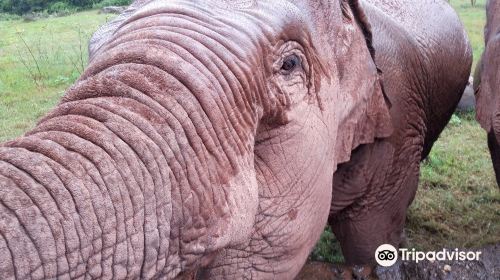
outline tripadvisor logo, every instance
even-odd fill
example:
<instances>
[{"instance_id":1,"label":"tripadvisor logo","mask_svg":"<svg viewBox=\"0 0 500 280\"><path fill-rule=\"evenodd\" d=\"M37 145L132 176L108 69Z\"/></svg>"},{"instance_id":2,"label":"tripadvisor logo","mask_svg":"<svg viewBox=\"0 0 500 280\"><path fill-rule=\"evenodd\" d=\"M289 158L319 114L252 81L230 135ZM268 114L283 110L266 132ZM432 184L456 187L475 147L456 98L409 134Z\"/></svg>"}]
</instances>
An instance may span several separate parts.
<instances>
[{"instance_id":1,"label":"tripadvisor logo","mask_svg":"<svg viewBox=\"0 0 500 280\"><path fill-rule=\"evenodd\" d=\"M437 260L440 261L479 261L482 252L478 251L475 252L471 251L460 251L459 249L451 250L444 249L440 251L431 251L427 252L417 251L414 249L401 248L398 250L393 246L389 244L380 245L375 252L375 260L380 265L386 267L394 265L400 256L402 261L413 261L417 263L424 260L433 261Z\"/></svg>"},{"instance_id":2,"label":"tripadvisor logo","mask_svg":"<svg viewBox=\"0 0 500 280\"><path fill-rule=\"evenodd\" d=\"M398 254L397 249L393 246L389 244L383 244L378 247L375 253L375 259L379 265L386 267L392 266L396 263L398 258Z\"/></svg>"}]
</instances>

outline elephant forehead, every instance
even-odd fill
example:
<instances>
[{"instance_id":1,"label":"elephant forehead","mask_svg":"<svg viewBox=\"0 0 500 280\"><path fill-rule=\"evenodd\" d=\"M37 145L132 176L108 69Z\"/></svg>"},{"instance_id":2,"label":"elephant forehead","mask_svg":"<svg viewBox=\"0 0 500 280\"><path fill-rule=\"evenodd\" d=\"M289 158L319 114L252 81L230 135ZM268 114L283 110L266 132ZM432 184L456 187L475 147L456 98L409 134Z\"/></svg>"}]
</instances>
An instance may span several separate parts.
<instances>
[{"instance_id":1,"label":"elephant forehead","mask_svg":"<svg viewBox=\"0 0 500 280\"><path fill-rule=\"evenodd\" d=\"M210 0L207 2L211 5L217 6L222 8L242 10L254 8L256 5L256 0Z\"/></svg>"},{"instance_id":2,"label":"elephant forehead","mask_svg":"<svg viewBox=\"0 0 500 280\"><path fill-rule=\"evenodd\" d=\"M184 5L196 8L208 8L214 10L225 10L232 11L236 10L240 11L257 10L265 11L271 9L275 13L282 11L289 13L300 14L301 11L293 3L293 1L283 0L172 0L168 1L154 0L136 0L133 5L142 8L146 7L149 8L173 5L183 6Z\"/></svg>"},{"instance_id":3,"label":"elephant forehead","mask_svg":"<svg viewBox=\"0 0 500 280\"><path fill-rule=\"evenodd\" d=\"M189 16L192 12L199 16L210 18L216 20L212 22L219 27L216 23L221 23L232 29L254 31L245 34L259 37L263 31L267 35L277 34L276 31L284 30L286 26L292 24L296 27L307 25L309 21L305 19L307 14L292 2L287 0L172 0L168 1L154 0L143 0L145 4L135 11L129 18L135 19L147 17L153 14L160 14L164 13L168 16L172 13L181 13ZM287 28L295 32L298 28Z\"/></svg>"},{"instance_id":4,"label":"elephant forehead","mask_svg":"<svg viewBox=\"0 0 500 280\"><path fill-rule=\"evenodd\" d=\"M223 9L234 10L240 10L251 9L257 7L257 0L193 0L189 1L183 0L172 0L167 2L159 0L138 0L133 3L139 7L143 7L151 4L154 6L162 6L170 4L176 4L180 5L185 4L201 7L219 8Z\"/></svg>"}]
</instances>

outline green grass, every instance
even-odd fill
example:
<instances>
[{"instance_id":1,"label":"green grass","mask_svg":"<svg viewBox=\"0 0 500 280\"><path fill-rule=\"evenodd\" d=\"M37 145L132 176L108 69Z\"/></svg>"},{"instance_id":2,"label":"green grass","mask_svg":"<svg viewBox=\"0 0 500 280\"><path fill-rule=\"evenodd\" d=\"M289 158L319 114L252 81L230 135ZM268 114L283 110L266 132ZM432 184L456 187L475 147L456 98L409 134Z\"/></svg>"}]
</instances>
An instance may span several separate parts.
<instances>
[{"instance_id":1,"label":"green grass","mask_svg":"<svg viewBox=\"0 0 500 280\"><path fill-rule=\"evenodd\" d=\"M450 0L451 5L453 6L459 15L466 29L473 48L473 54L474 60L473 69L474 69L481 55L484 50L484 38L483 31L486 21L486 17L485 8L486 0L477 0L476 5L472 7L470 0Z\"/></svg>"},{"instance_id":2,"label":"green grass","mask_svg":"<svg viewBox=\"0 0 500 280\"><path fill-rule=\"evenodd\" d=\"M311 259L318 261L324 261L332 263L339 263L344 262L344 258L343 258L341 249L340 244L336 239L330 228L327 227L321 236L316 246L310 256Z\"/></svg>"},{"instance_id":3,"label":"green grass","mask_svg":"<svg viewBox=\"0 0 500 280\"><path fill-rule=\"evenodd\" d=\"M87 48L88 40L93 32L101 25L110 19L110 15L101 15L94 11L88 11L68 16L44 19L33 22L25 22L19 20L0 21L0 142L20 135L34 125L37 119L54 106L66 88L74 82L79 76L87 62Z\"/></svg>"},{"instance_id":4,"label":"green grass","mask_svg":"<svg viewBox=\"0 0 500 280\"><path fill-rule=\"evenodd\" d=\"M410 246L429 250L445 247L477 247L494 243L500 243L500 194L495 180L490 156L487 149L486 134L475 121L473 112L454 116L454 121L450 123L434 146L430 156L422 163L420 185L415 200L408 213L407 224L407 232Z\"/></svg>"},{"instance_id":5,"label":"green grass","mask_svg":"<svg viewBox=\"0 0 500 280\"><path fill-rule=\"evenodd\" d=\"M410 245L418 248L427 249L462 246L475 247L490 243L499 243L500 199L487 149L485 133L474 120L473 113L456 115L440 137L429 157L422 165L420 186L415 201L409 209L406 229ZM110 19L110 16L100 15L95 11L89 11L58 18L50 18L27 23L15 18L4 15L0 17L0 142L20 135L34 125L36 120L54 106L67 87L77 79L86 63L88 38L97 27ZM475 63L483 50L483 27L485 23L484 0L479 0L476 7L471 7L469 0L451 0L464 23L472 43ZM332 262L342 260L339 246L331 232L326 230L312 255L313 258Z\"/></svg>"}]
</instances>

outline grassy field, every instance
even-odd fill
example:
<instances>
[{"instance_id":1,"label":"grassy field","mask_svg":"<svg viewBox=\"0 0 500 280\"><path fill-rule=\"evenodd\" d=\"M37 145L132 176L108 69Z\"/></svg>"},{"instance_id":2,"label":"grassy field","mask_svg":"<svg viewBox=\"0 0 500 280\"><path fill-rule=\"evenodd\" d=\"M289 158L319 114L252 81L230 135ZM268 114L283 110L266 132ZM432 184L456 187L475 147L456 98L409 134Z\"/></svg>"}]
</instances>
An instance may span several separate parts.
<instances>
[{"instance_id":1,"label":"grassy field","mask_svg":"<svg viewBox=\"0 0 500 280\"><path fill-rule=\"evenodd\" d=\"M9 21L0 21L0 141L10 139L19 135L33 126L36 120L55 104L66 88L74 82L79 76L87 62L87 42L93 32L111 17L107 15L101 15L94 11L80 13L65 17L50 18L32 22L25 22L21 20Z\"/></svg>"},{"instance_id":2,"label":"grassy field","mask_svg":"<svg viewBox=\"0 0 500 280\"><path fill-rule=\"evenodd\" d=\"M475 247L490 243L500 243L500 196L495 182L486 144L486 135L474 120L474 113L469 113L455 116L436 144L428 160L423 163L421 174L421 184L415 200L408 213L407 232L410 246L425 249L435 249L445 247ZM11 21L0 21L0 142L20 135L34 125L35 121L49 109L54 106L66 88L77 79L86 63L88 38L97 27L111 18L106 15L100 15L95 11L88 11L65 17L44 19L35 22ZM455 7L466 27L473 45L475 63L483 49L483 28L485 21L484 5L486 0L479 0L477 6L471 7L469 0L451 0L451 4ZM326 231L313 254L314 258L335 261L341 260L340 250L331 232Z\"/></svg>"}]
</instances>

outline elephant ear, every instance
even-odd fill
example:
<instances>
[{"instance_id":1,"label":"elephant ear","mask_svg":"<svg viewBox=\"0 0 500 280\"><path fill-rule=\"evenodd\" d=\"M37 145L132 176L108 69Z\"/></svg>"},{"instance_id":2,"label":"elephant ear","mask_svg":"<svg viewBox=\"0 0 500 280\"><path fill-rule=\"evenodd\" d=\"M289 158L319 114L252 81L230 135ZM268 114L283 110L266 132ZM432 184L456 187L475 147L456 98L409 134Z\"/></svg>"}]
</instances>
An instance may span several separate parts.
<instances>
[{"instance_id":1,"label":"elephant ear","mask_svg":"<svg viewBox=\"0 0 500 280\"><path fill-rule=\"evenodd\" d=\"M340 85L344 95L350 95L355 104L353 109L340 121L336 152L339 157L337 163L348 161L352 150L356 149L360 145L374 142L376 138L383 138L392 135L392 124L389 112L390 103L384 92L381 73L377 68L375 62L375 50L373 46L372 33L370 24L363 8L358 0L339 0L341 5L343 20L341 36L342 43L338 51L339 55L338 68L340 80Z\"/></svg>"}]
</instances>

